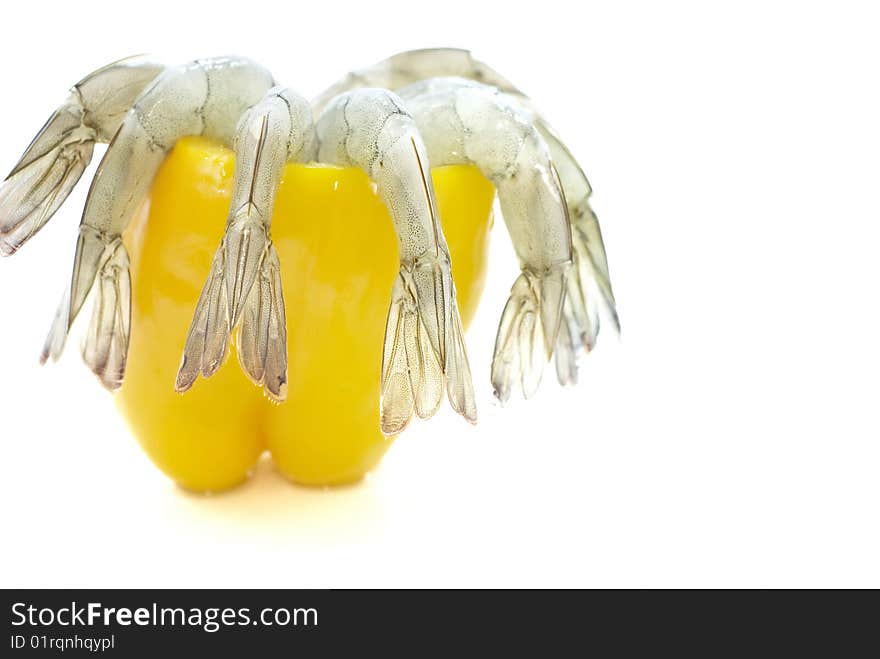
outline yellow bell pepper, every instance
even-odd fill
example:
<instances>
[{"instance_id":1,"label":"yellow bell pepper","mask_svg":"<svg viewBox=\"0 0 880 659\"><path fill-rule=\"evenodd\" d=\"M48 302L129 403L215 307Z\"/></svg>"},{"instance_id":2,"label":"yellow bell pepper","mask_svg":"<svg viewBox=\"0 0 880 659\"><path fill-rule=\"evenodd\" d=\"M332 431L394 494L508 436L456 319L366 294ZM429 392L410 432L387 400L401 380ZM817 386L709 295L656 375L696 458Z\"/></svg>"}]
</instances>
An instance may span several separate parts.
<instances>
[{"instance_id":1,"label":"yellow bell pepper","mask_svg":"<svg viewBox=\"0 0 880 659\"><path fill-rule=\"evenodd\" d=\"M356 481L377 464L392 442L379 432L379 390L382 344L391 286L398 269L397 247L389 215L364 172L351 168L288 164L278 194L271 232L282 264L283 292L287 310L289 367L288 399L280 405L272 404L238 367L234 341L226 362L212 378L198 381L184 396L174 392L174 381L189 324L214 253L222 237L230 201L234 156L230 150L199 137L180 140L159 171L145 206L124 237L130 254L133 290L131 340L125 381L115 400L145 451L159 468L187 490L216 491L240 484L268 449L279 471L294 482L311 485L334 485ZM466 327L475 313L485 279L494 187L473 166L454 166L432 170L441 222L450 249L462 320Z\"/></svg>"}]
</instances>

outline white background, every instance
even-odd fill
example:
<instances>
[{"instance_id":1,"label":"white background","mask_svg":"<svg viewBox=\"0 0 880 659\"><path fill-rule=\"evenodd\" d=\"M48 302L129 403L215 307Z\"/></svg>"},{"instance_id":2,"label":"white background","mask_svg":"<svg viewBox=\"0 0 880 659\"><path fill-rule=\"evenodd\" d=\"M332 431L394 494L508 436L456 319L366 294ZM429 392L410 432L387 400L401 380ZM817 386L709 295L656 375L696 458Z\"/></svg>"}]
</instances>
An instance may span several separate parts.
<instances>
[{"instance_id":1,"label":"white background","mask_svg":"<svg viewBox=\"0 0 880 659\"><path fill-rule=\"evenodd\" d=\"M880 586L878 371L879 365L880 122L878 17L869 3L608 3L363 2L359 3L170 2L136 2L20 3L3 19L0 166L7 171L72 83L97 66L133 52L156 52L171 62L228 53L249 55L270 67L279 79L310 96L344 72L405 49L441 45L469 47L535 98L579 157L593 184L623 325L622 340L603 333L598 350L584 363L580 387L562 391L549 373L537 398L502 410L491 405L488 366L495 326L517 267L499 222L493 245L490 279L476 323L467 337L479 393L481 423L473 430L446 410L407 431L364 484L330 492L291 487L264 464L250 485L210 499L183 494L152 466L72 348L58 366L39 368L35 360L68 272L85 185L81 185L50 226L14 258L0 261L0 469L0 586Z\"/></svg>"}]
</instances>

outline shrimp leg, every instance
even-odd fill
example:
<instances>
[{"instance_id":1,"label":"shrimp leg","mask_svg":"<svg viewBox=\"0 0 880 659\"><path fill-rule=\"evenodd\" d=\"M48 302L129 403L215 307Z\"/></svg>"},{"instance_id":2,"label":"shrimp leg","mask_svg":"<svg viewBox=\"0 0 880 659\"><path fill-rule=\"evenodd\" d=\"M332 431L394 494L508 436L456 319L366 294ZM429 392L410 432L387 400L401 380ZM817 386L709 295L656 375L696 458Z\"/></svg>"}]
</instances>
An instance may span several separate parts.
<instances>
[{"instance_id":1,"label":"shrimp leg","mask_svg":"<svg viewBox=\"0 0 880 659\"><path fill-rule=\"evenodd\" d=\"M285 310L281 285L279 260L270 236L270 226L276 195L286 161L308 162L316 156L316 144L310 106L306 100L290 90L277 87L270 90L263 99L244 114L238 124L234 147L236 158L232 201L225 234L213 261L210 275L201 295L187 339L175 387L178 392L187 391L200 373L205 377L212 375L222 362L227 347L229 334L241 319L238 355L241 367L255 384L262 385L273 400L280 401L286 397L287 366Z\"/></svg>"},{"instance_id":2,"label":"shrimp leg","mask_svg":"<svg viewBox=\"0 0 880 659\"><path fill-rule=\"evenodd\" d=\"M521 265L521 273L513 286L499 326L492 366L492 381L496 397L504 403L509 399L513 385L517 380L525 397L532 396L540 381L544 363L551 357L559 329L565 295L566 275L571 259L570 231L564 197L545 142L518 105L495 88L459 78L436 78L406 87L400 91L426 143L429 158L435 166L468 163L476 165L496 186L503 216Z\"/></svg>"},{"instance_id":3,"label":"shrimp leg","mask_svg":"<svg viewBox=\"0 0 880 659\"><path fill-rule=\"evenodd\" d=\"M571 226L573 253L573 269L568 279L564 310L565 331L559 332L556 354L557 372L560 383L567 384L575 382L577 370L576 357L580 349L589 352L595 344L600 324L599 300L606 310L616 330L620 328L603 239L597 218L589 204L592 188L580 165L553 128L528 97L507 79L466 50L450 48L431 48L398 53L372 66L348 74L315 99L312 106L317 114L336 94L362 87L382 87L395 91L417 82L440 77L459 77L489 85L503 92L525 112L547 146L564 194Z\"/></svg>"},{"instance_id":4,"label":"shrimp leg","mask_svg":"<svg viewBox=\"0 0 880 659\"><path fill-rule=\"evenodd\" d=\"M91 186L81 222L70 287L63 299L44 348L42 360L59 358L69 329L82 307L95 281L99 281L91 322L83 350L84 360L109 390L117 389L122 383L128 346L130 318L130 289L128 257L121 236L145 195L166 155L181 136L204 135L229 143L239 116L272 86L271 76L261 67L243 59L217 58L165 70L137 100L125 117L99 167Z\"/></svg>"},{"instance_id":5,"label":"shrimp leg","mask_svg":"<svg viewBox=\"0 0 880 659\"><path fill-rule=\"evenodd\" d=\"M397 234L401 268L393 285L391 302L386 327L381 384L381 429L386 434L400 433L409 422L414 412L421 418L432 417L442 401L444 376L450 405L470 422L476 422L476 407L451 272L449 253L439 220L425 148L412 118L399 97L385 90L362 89L339 96L328 105L318 121L319 159L323 162L363 168L376 184L379 195L388 208Z\"/></svg>"},{"instance_id":6,"label":"shrimp leg","mask_svg":"<svg viewBox=\"0 0 880 659\"><path fill-rule=\"evenodd\" d=\"M91 160L94 144L110 142L134 101L162 70L162 66L143 57L136 57L118 61L93 72L74 85L67 100L51 116L0 187L0 254L7 256L14 253L46 224L67 198Z\"/></svg>"}]
</instances>

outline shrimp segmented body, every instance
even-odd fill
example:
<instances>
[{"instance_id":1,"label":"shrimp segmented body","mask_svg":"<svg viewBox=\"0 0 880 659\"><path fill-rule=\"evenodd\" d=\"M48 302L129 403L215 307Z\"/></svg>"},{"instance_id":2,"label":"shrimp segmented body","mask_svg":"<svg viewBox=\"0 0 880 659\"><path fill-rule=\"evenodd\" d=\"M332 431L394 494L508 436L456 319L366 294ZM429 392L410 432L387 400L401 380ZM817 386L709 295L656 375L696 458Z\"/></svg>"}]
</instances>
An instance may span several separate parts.
<instances>
[{"instance_id":1,"label":"shrimp segmented body","mask_svg":"<svg viewBox=\"0 0 880 659\"><path fill-rule=\"evenodd\" d=\"M382 371L381 428L385 434L399 433L407 424L414 413L421 418L433 416L442 401L444 378L449 401L453 408L472 423L476 421L475 400L452 277L449 253L438 216L426 151L414 121L398 96L383 89L362 89L338 95L326 108L318 120L319 159L323 162L361 167L376 184L379 195L388 208L397 236L401 268L393 286L391 304L387 321Z\"/></svg>"},{"instance_id":2,"label":"shrimp segmented body","mask_svg":"<svg viewBox=\"0 0 880 659\"><path fill-rule=\"evenodd\" d=\"M185 66L165 69L137 99L125 116L104 157L93 180L82 218L70 286L61 303L45 345L42 360L59 358L69 329L82 307L94 283L98 281L92 317L83 351L84 360L108 389L118 389L123 379L129 336L131 286L127 251L122 243L122 234L137 210L164 158L179 138L188 135L204 135L230 144L238 117L272 86L272 76L261 67L247 60L232 58L217 58L197 61Z\"/></svg>"},{"instance_id":3,"label":"shrimp segmented body","mask_svg":"<svg viewBox=\"0 0 880 659\"><path fill-rule=\"evenodd\" d=\"M428 157L435 166L468 163L476 165L496 186L503 216L523 271L513 286L498 330L491 376L495 395L503 402L508 400L514 383L518 381L525 396L532 396L540 381L544 362L551 356L559 327L565 292L566 272L571 260L570 232L564 198L545 143L529 119L514 101L493 87L459 78L433 78L404 88L399 92L413 115L427 147Z\"/></svg>"},{"instance_id":4,"label":"shrimp segmented body","mask_svg":"<svg viewBox=\"0 0 880 659\"><path fill-rule=\"evenodd\" d=\"M531 100L506 78L464 50L442 48L404 52L344 77L311 102L277 83L265 68L245 58L220 56L170 68L143 57L121 60L96 71L75 85L0 186L0 255L11 255L41 229L62 205L90 162L95 144L109 144L92 182L81 219L72 274L43 349L41 361L60 357L71 326L91 293L94 303L82 357L108 390L121 387L129 344L132 293L128 254L121 238L146 196L162 163L181 137L203 135L235 150L231 202L224 231L193 314L174 386L181 393L214 374L224 361L234 332L241 370L276 403L286 398L288 371L286 311L281 283L281 264L272 237L272 216L285 165L292 162L356 167L366 172L389 213L398 242L399 272L393 283L383 346L379 408L380 430L388 436L401 432L414 416L431 418L446 395L452 408L472 423L476 421L476 405L447 243L438 213L430 167L473 164L493 183L520 267L499 323L491 369L494 396L505 403L516 388L529 398L539 385L547 361L555 357L557 377L562 384L576 383L579 355L594 348L603 315L620 330L601 230L589 201L592 189L578 162Z\"/></svg>"},{"instance_id":5,"label":"shrimp segmented body","mask_svg":"<svg viewBox=\"0 0 880 659\"><path fill-rule=\"evenodd\" d=\"M316 140L309 102L291 90L275 87L243 115L239 122L234 147L236 155L232 201L225 235L213 261L210 275L201 295L187 339L176 385L178 392L189 390L199 373L208 378L219 367L226 352L229 334L241 319L239 361L245 373L276 402L285 399L287 378L286 323L278 257L270 236L270 226L277 191L286 161L309 162L315 158Z\"/></svg>"},{"instance_id":6,"label":"shrimp segmented body","mask_svg":"<svg viewBox=\"0 0 880 659\"><path fill-rule=\"evenodd\" d=\"M161 65L141 56L118 61L95 71L74 85L67 100L55 111L35 138L0 187L0 254L10 255L16 251L48 222L72 190L91 160L95 143L107 143L112 139L135 100L163 69Z\"/></svg>"},{"instance_id":7,"label":"shrimp segmented body","mask_svg":"<svg viewBox=\"0 0 880 659\"><path fill-rule=\"evenodd\" d=\"M444 77L459 77L489 85L506 94L525 113L547 146L565 198L572 235L572 270L567 280L562 322L556 340L555 358L558 379L563 384L573 384L577 378L577 356L580 351L589 352L595 345L600 323L600 306L604 308L614 327L619 333L619 323L602 235L597 218L589 203L592 188L580 165L545 117L536 109L532 101L510 81L466 50L450 48L431 48L398 53L372 66L349 73L312 101L316 113L334 96L345 91L362 87L383 87L396 91L420 81Z\"/></svg>"}]
</instances>

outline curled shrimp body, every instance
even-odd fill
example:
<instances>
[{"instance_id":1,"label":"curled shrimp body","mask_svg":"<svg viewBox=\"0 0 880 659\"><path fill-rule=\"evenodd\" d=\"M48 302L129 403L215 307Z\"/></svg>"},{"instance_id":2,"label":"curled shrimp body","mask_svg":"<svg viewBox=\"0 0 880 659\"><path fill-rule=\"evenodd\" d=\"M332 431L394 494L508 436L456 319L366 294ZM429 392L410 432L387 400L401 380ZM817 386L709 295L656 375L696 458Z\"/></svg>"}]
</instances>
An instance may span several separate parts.
<instances>
[{"instance_id":1,"label":"curled shrimp body","mask_svg":"<svg viewBox=\"0 0 880 659\"><path fill-rule=\"evenodd\" d=\"M74 85L67 100L55 111L31 143L0 188L0 255L11 255L46 224L71 192L91 160L95 143L108 143L118 130L126 113L144 89L164 68L160 65L146 58L136 57L118 61L93 72Z\"/></svg>"},{"instance_id":2,"label":"curled shrimp body","mask_svg":"<svg viewBox=\"0 0 880 659\"><path fill-rule=\"evenodd\" d=\"M526 114L517 103L493 87L459 78L435 78L403 88L400 93L413 115L427 147L428 157L435 166L468 163L476 165L496 186L503 216L523 271L514 284L499 326L491 375L495 395L503 402L508 400L514 384L518 382L525 396L531 396L540 381L544 363L551 356L559 327L565 291L566 272L571 260L570 232L564 198L546 145Z\"/></svg>"},{"instance_id":3,"label":"curled shrimp body","mask_svg":"<svg viewBox=\"0 0 880 659\"><path fill-rule=\"evenodd\" d=\"M230 144L238 117L272 86L272 78L266 70L247 60L231 58L215 58L164 70L138 98L126 114L107 151L93 180L82 218L70 286L58 310L44 348L42 360L59 358L68 331L94 284L98 283L92 317L83 350L84 360L107 388L113 390L120 386L123 378L129 338L131 289L128 256L122 241L122 233L136 212L164 158L179 138L188 135L205 135Z\"/></svg>"},{"instance_id":4,"label":"curled shrimp body","mask_svg":"<svg viewBox=\"0 0 880 659\"><path fill-rule=\"evenodd\" d=\"M469 421L476 422L476 407L452 278L449 253L438 216L427 155L415 123L399 97L383 89L362 89L337 96L326 107L318 120L319 158L322 162L362 168L376 184L379 196L388 208L397 236L401 267L393 287L384 345L381 390L381 430L388 435L398 433L406 426L414 412L421 418L432 417L442 401L444 378L450 405Z\"/></svg>"},{"instance_id":5,"label":"curled shrimp body","mask_svg":"<svg viewBox=\"0 0 880 659\"><path fill-rule=\"evenodd\" d=\"M603 239L598 220L589 203L592 188L580 165L553 128L528 97L507 79L466 50L450 48L430 48L399 53L372 66L349 73L312 101L316 113L336 94L361 87L384 87L395 91L419 81L442 77L460 77L493 86L508 95L528 117L546 144L562 188L571 226L573 267L567 281L567 292L563 309L563 322L558 333L555 354L557 375L561 384L573 384L577 378L577 357L580 351L589 352L595 346L600 324L600 307L604 307L615 329L619 332L619 323Z\"/></svg>"},{"instance_id":6,"label":"curled shrimp body","mask_svg":"<svg viewBox=\"0 0 880 659\"><path fill-rule=\"evenodd\" d=\"M401 52L369 67L351 72L329 87L312 101L313 108L317 114L336 96L351 90L364 87L373 87L397 90L417 82L431 78L450 77L460 77L491 85L503 91L516 91L514 85L484 64L473 58L470 52L464 49L446 48L429 48Z\"/></svg>"},{"instance_id":7,"label":"curled shrimp body","mask_svg":"<svg viewBox=\"0 0 880 659\"><path fill-rule=\"evenodd\" d=\"M14 253L46 224L68 196L90 162L96 142L109 144L93 179L81 219L71 278L43 348L42 363L61 355L70 329L90 294L94 303L82 358L107 389L117 390L123 382L129 345L132 288L128 254L121 238L147 195L163 162L181 137L202 135L235 150L231 201L224 232L192 316L174 386L181 394L220 369L234 334L239 364L246 375L276 403L286 399L288 383L287 324L279 258L272 237L272 217L286 162L312 162L358 168L366 172L391 217L401 266L393 283L384 336L380 390L380 428L387 436L401 432L414 416L429 418L439 409L445 393L452 408L471 422L476 422L476 407L447 243L437 209L430 166L471 164L493 183L521 267L499 322L490 373L496 398L505 403L516 389L529 398L539 385L547 360L555 357L557 377L562 384L576 383L579 356L593 349L603 320L620 330L601 231L589 201L592 189L578 162L529 98L508 80L463 49L428 49L401 53L344 77L311 102L276 83L266 69L247 59L223 56L169 68L143 58L120 60L90 74L74 86L67 100L56 110L0 186L0 256ZM488 204L488 186L480 179L481 197Z\"/></svg>"},{"instance_id":8,"label":"curled shrimp body","mask_svg":"<svg viewBox=\"0 0 880 659\"><path fill-rule=\"evenodd\" d=\"M230 333L241 320L238 355L243 371L275 401L285 399L287 378L286 321L278 257L270 236L271 218L285 163L289 161L308 162L314 159L317 147L309 102L291 90L276 86L258 103L247 111L239 121L234 146L236 156L232 200L225 234L213 260L210 275L201 295L187 339L176 385L178 392L189 390L199 373L208 378L216 371L225 356Z\"/></svg>"}]
</instances>

